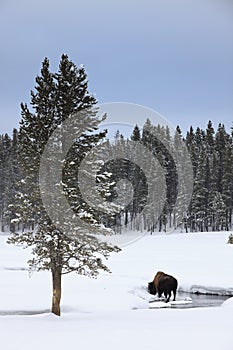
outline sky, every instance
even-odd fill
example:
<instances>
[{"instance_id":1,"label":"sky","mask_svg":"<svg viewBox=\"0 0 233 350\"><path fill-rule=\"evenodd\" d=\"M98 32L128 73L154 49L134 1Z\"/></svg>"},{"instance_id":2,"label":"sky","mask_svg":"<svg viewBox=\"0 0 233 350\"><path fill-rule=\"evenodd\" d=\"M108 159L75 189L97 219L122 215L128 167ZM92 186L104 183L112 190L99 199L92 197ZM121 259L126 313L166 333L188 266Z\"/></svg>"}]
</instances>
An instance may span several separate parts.
<instances>
[{"instance_id":1,"label":"sky","mask_svg":"<svg viewBox=\"0 0 233 350\"><path fill-rule=\"evenodd\" d=\"M212 120L216 128L219 123L224 123L229 131L233 121L233 0L227 0L107 0L0 0L0 133L11 132L14 127L18 127L20 116L20 102L30 102L30 91L35 85L35 76L39 74L43 57L48 57L53 71L57 70L61 54L65 52L76 65L84 64L88 75L90 92L95 93L99 103L118 102L127 102L139 104L155 110L167 119L173 126L180 125L183 132L187 131L190 126L205 128L208 120Z\"/></svg>"}]
</instances>

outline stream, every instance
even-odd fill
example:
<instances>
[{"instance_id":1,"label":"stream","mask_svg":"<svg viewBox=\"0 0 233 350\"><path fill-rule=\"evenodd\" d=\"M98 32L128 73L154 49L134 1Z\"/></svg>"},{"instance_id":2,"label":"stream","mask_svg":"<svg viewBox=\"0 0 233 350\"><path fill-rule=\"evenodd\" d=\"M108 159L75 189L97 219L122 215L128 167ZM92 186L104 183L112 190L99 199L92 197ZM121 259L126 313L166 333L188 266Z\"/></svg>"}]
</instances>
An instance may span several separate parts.
<instances>
[{"instance_id":1,"label":"stream","mask_svg":"<svg viewBox=\"0 0 233 350\"><path fill-rule=\"evenodd\" d=\"M189 304L179 305L175 306L175 308L188 308L207 307L214 307L221 306L230 296L213 295L203 294L195 294L186 292L182 292L178 291L176 300L184 300L187 298L191 298L193 303Z\"/></svg>"}]
</instances>

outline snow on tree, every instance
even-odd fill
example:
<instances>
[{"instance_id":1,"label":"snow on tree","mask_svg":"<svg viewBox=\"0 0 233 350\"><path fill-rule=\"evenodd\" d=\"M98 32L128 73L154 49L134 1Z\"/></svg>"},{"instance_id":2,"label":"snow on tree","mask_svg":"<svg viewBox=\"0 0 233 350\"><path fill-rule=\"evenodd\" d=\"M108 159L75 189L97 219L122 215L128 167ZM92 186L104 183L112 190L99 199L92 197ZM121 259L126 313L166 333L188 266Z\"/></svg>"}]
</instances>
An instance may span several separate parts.
<instances>
[{"instance_id":1,"label":"snow on tree","mask_svg":"<svg viewBox=\"0 0 233 350\"><path fill-rule=\"evenodd\" d=\"M16 215L12 222L24 224L25 230L21 233L16 231L8 241L12 244L22 244L32 248L33 257L29 262L30 268L51 271L53 292L52 303L52 312L60 316L61 284L62 275L73 272L91 277L96 277L101 269L110 272L104 261L111 252L119 252L119 248L98 239L94 234L108 232L100 221L100 214L89 206L83 198L78 184L77 170L88 152L95 146L99 144L106 135L106 131L97 133L98 126L102 119L98 117L95 106L98 101L89 93L87 76L84 67L78 67L63 54L61 58L58 73L52 73L49 69L49 61L46 57L42 64L41 75L36 77L35 91L31 91L31 105L35 111L31 112L26 104L21 103L22 116L19 132L19 159L23 176L16 196L14 208ZM47 185L50 185L56 171L55 164L62 165L62 181L58 185L62 190L55 199L50 191L48 191L48 198L58 218L58 222L54 222L48 214L43 201L44 189L40 187L39 178L40 162L49 141L54 135L56 130L63 130L59 139L54 139L52 144L53 150L51 154L51 159L45 159ZM82 120L82 111L86 111L87 107L91 112L87 125L78 119L75 127L81 124L85 126L80 136L76 139L71 148L67 150L65 160L55 157L66 148L66 130L63 126L70 114ZM67 200L74 215L84 222L84 226L76 227L66 218L66 212L60 205L62 196L66 196ZM108 192L107 184L101 194L103 198ZM63 220L62 230L59 221ZM89 227L89 233L85 228Z\"/></svg>"}]
</instances>

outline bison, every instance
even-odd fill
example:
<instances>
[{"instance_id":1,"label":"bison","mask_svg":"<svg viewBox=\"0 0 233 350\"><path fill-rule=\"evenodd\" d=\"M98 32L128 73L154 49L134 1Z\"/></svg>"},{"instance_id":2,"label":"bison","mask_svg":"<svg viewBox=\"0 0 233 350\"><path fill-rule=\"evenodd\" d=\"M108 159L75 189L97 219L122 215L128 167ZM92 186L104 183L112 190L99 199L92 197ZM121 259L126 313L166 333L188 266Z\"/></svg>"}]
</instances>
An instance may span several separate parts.
<instances>
[{"instance_id":1,"label":"bison","mask_svg":"<svg viewBox=\"0 0 233 350\"><path fill-rule=\"evenodd\" d=\"M157 292L159 297L164 293L166 300L165 302L169 302L171 296L171 292L173 292L173 296L174 296L173 300L175 301L176 297L176 292L178 283L176 279L172 276L160 271L156 273L156 274L153 281L148 283L148 290L150 294L156 295Z\"/></svg>"}]
</instances>

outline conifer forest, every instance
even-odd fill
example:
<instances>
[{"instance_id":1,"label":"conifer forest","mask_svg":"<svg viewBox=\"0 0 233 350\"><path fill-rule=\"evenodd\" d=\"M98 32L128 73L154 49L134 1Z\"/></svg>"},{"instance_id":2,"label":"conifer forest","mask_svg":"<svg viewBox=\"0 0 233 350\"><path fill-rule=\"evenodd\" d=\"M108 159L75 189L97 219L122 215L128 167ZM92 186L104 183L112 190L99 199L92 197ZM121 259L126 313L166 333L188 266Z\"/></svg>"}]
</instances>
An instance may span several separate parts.
<instances>
[{"instance_id":1,"label":"conifer forest","mask_svg":"<svg viewBox=\"0 0 233 350\"><path fill-rule=\"evenodd\" d=\"M179 222L175 222L175 217L171 214L177 193L177 175L175 165L162 143L155 139L149 137L148 128L159 128L170 143L174 148L176 140L171 136L168 128L152 125L148 119L141 131L137 125L132 132L131 139L146 145L158 158L166 175L166 201L163 211L158 220L153 222L153 217L145 218L133 228L139 230L143 228L149 231L164 231L172 227L179 227L187 232L228 230L232 229L233 195L233 133L229 134L221 123L215 131L210 120L205 131L199 128L195 130L191 127L185 136L181 136L181 130L177 126L177 135L183 138L190 153L193 169L194 182L191 202L188 211L183 215L183 219ZM18 130L14 129L12 135L5 134L0 136L0 219L2 233L6 230L14 231L22 228L21 224L14 223L15 215L15 199L21 189L20 184L25 175L21 172L18 159L19 147ZM104 166L110 170L115 181L122 177L128 179L133 185L134 193L132 202L115 217L105 218L105 224L116 228L118 233L122 226L131 228L131 218L137 215L142 210L147 195L146 180L141 169L126 160L121 159ZM116 132L115 141L120 144L125 137ZM111 194L114 196L114 186ZM25 222L24 225L33 225Z\"/></svg>"}]
</instances>

